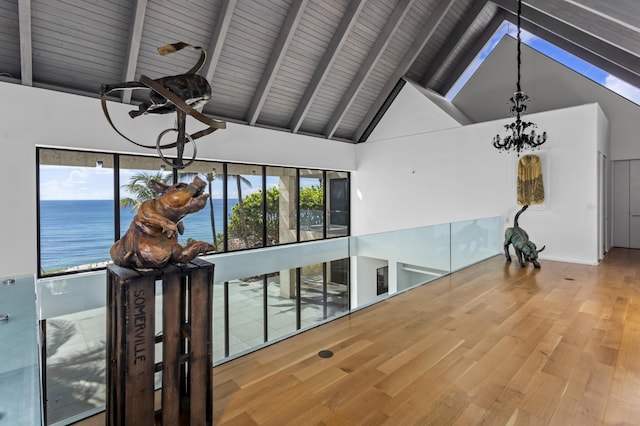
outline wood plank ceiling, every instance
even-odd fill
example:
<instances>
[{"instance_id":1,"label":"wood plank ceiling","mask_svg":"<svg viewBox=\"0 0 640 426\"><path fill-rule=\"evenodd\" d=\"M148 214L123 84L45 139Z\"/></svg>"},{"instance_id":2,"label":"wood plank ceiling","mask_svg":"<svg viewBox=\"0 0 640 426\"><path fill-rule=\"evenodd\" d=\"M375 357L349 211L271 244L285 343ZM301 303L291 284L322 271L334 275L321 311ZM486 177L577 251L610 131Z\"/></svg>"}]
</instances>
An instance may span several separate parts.
<instances>
[{"instance_id":1,"label":"wood plank ceiling","mask_svg":"<svg viewBox=\"0 0 640 426\"><path fill-rule=\"evenodd\" d=\"M210 81L214 93L203 112L218 119L355 143L364 142L404 80L409 78L444 96L503 20L515 21L516 0L111 0L3 0L0 4L0 81L39 87L97 97L101 84L135 80L142 74L153 78L183 73L193 65L197 56L186 51L163 57L156 52L158 47L178 40L207 48L208 59L200 73ZM640 2L636 0L605 2L598 0L523 0L523 27L640 88ZM124 93L119 101L136 104L145 97L138 91Z\"/></svg>"}]
</instances>

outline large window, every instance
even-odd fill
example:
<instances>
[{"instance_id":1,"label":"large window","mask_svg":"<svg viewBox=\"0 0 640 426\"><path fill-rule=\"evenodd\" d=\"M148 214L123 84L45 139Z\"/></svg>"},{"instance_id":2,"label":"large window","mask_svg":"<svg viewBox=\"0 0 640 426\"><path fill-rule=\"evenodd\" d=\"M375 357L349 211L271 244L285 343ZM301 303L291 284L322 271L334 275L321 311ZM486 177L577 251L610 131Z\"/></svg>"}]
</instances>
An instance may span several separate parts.
<instances>
[{"instance_id":1,"label":"large window","mask_svg":"<svg viewBox=\"0 0 640 426\"><path fill-rule=\"evenodd\" d=\"M38 246L39 250L38 265L40 275L44 275L70 271L81 271L104 267L110 259L108 250L114 241L115 231L114 210L113 155L107 154L41 149L38 153L39 168L38 173L38 213L39 217L38 230Z\"/></svg>"},{"instance_id":2,"label":"large window","mask_svg":"<svg viewBox=\"0 0 640 426\"><path fill-rule=\"evenodd\" d=\"M158 196L151 191L149 183L154 180L170 185L178 181L189 182L196 176L207 182L207 191L211 196L207 207L183 219L184 233L178 237L181 244L187 244L191 240L202 240L213 244L217 252L251 249L349 235L349 173L343 172L197 160L184 170L174 170L157 157L38 148L38 249L39 277L104 268L110 261L109 249L127 230L141 203Z\"/></svg>"}]
</instances>

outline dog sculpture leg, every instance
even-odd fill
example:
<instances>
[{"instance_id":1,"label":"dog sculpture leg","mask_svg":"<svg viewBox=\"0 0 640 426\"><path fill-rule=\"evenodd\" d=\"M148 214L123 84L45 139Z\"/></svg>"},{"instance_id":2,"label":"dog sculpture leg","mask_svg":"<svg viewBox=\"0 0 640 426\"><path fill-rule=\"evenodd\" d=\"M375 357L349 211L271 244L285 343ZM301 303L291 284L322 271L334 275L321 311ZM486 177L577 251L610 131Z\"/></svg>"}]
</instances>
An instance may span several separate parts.
<instances>
[{"instance_id":1,"label":"dog sculpture leg","mask_svg":"<svg viewBox=\"0 0 640 426\"><path fill-rule=\"evenodd\" d=\"M509 244L510 244L507 240L504 245L504 250L505 254L506 262L511 262L512 259L511 258L509 251Z\"/></svg>"},{"instance_id":2,"label":"dog sculpture leg","mask_svg":"<svg viewBox=\"0 0 640 426\"><path fill-rule=\"evenodd\" d=\"M522 251L517 248L514 245L514 247L519 264L521 267L525 267L524 257Z\"/></svg>"}]
</instances>

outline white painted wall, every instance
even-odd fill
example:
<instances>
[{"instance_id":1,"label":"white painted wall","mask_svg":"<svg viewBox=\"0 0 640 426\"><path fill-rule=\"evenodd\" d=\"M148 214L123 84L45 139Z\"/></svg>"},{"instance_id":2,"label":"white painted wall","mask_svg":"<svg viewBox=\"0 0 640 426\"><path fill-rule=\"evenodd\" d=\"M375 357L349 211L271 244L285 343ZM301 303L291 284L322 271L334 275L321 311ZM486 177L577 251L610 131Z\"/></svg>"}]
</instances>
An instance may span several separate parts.
<instances>
[{"instance_id":1,"label":"white painted wall","mask_svg":"<svg viewBox=\"0 0 640 426\"><path fill-rule=\"evenodd\" d=\"M30 275L36 272L37 265L36 172L35 146L64 147L91 150L128 153L156 154L152 150L139 148L123 139L109 126L103 115L99 100L85 97L0 82L0 115L2 122L0 129L0 147L4 164L0 169L0 181L4 183L0 195L0 221L3 225L2 240L0 247L0 277ZM355 169L355 150L352 144L229 123L228 127L198 140L198 159L204 159L351 171ZM132 120L125 115L131 106L110 102L109 107L115 120L120 123L125 134L135 135L134 139L152 145L160 131L173 126L174 116L146 116Z\"/></svg>"},{"instance_id":2,"label":"white painted wall","mask_svg":"<svg viewBox=\"0 0 640 426\"><path fill-rule=\"evenodd\" d=\"M469 120L454 106L439 95L418 86L408 80L369 137L367 142L387 139L395 137L422 134L433 131L459 127L463 124L470 124ZM441 98L442 102L437 102Z\"/></svg>"},{"instance_id":3,"label":"white painted wall","mask_svg":"<svg viewBox=\"0 0 640 426\"><path fill-rule=\"evenodd\" d=\"M512 169L517 159L514 155L500 153L491 146L492 137L497 133L502 134L502 125L512 120L501 120L434 132L389 138L357 145L357 170L352 179L352 211L355 218L352 222L352 235L359 235L490 216L503 216L508 227L519 207L515 205L513 174ZM548 246L542 258L592 264L597 264L597 154L599 139L598 126L604 125L605 119L596 103L549 112L529 115L527 119L536 123L540 129L548 132L550 139L544 146L549 160L549 178L545 185L548 208L541 210L531 209L521 217L520 223L536 244Z\"/></svg>"},{"instance_id":4,"label":"white painted wall","mask_svg":"<svg viewBox=\"0 0 640 426\"><path fill-rule=\"evenodd\" d=\"M352 175L352 234L358 235L503 214L510 221L516 209L512 202L511 170L515 157L498 153L490 144L491 139L509 119L499 121L408 135L392 120L382 123L387 138L355 145L229 123L228 129L215 132L199 141L198 157L204 159L355 171ZM3 243L0 247L0 277L30 275L36 271L36 179L35 146L46 146L129 153L151 154L148 150L136 147L115 134L104 119L99 100L0 82L0 97L5 101L0 103L0 146L6 166L0 169L0 180L5 184L1 192L0 219L4 226ZM545 258L587 263L597 263L596 231L597 193L596 179L598 131L603 122L595 103L546 113L530 115L530 119L549 132L551 139L545 146L551 158L548 192L550 206L547 210L526 212L521 222L536 243L548 245ZM122 128L152 143L160 130L173 126L172 117L147 117L131 120L125 116L130 106L109 103L115 118L123 123ZM415 102L408 106L397 100L398 111L420 108Z\"/></svg>"}]
</instances>

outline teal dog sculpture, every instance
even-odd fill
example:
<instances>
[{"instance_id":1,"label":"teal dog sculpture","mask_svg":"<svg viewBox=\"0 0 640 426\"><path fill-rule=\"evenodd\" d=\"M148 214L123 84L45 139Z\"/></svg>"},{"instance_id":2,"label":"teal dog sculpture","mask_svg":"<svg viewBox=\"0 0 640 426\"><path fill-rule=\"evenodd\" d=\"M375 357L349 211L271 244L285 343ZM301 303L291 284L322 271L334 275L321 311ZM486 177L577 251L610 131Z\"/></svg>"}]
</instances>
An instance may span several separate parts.
<instances>
[{"instance_id":1,"label":"teal dog sculpture","mask_svg":"<svg viewBox=\"0 0 640 426\"><path fill-rule=\"evenodd\" d=\"M514 226L506 229L505 234L504 248L506 260L507 262L511 262L511 257L509 253L509 245L513 245L520 266L525 268L525 261L531 262L536 269L541 267L538 261L538 254L544 250L546 246L544 246L539 250L537 250L536 246L533 242L529 240L529 237L525 230L519 227L518 222L519 216L529 207L526 205L515 215Z\"/></svg>"}]
</instances>

